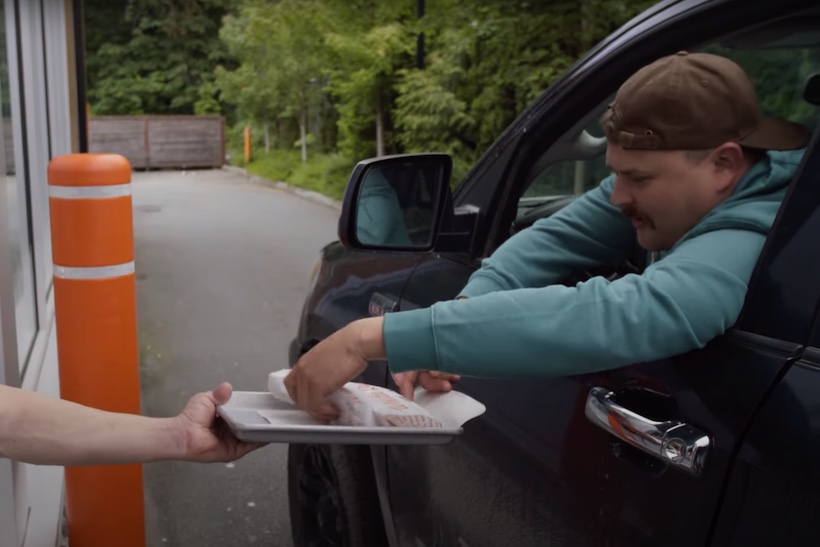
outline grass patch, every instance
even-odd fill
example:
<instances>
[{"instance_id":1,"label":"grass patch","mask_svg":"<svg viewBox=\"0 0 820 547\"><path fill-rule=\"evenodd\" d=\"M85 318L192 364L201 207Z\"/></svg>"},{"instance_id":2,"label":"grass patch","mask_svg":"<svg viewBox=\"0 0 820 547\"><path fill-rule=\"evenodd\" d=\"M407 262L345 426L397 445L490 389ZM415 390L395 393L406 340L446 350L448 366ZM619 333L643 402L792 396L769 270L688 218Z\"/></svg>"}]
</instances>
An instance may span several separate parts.
<instances>
[{"instance_id":1,"label":"grass patch","mask_svg":"<svg viewBox=\"0 0 820 547\"><path fill-rule=\"evenodd\" d=\"M272 150L269 154L257 152L255 157L247 167L248 171L259 176L275 182L284 182L290 185L318 192L337 200L342 198L349 176L356 163L336 154L309 154L307 163L302 163L299 151Z\"/></svg>"}]
</instances>

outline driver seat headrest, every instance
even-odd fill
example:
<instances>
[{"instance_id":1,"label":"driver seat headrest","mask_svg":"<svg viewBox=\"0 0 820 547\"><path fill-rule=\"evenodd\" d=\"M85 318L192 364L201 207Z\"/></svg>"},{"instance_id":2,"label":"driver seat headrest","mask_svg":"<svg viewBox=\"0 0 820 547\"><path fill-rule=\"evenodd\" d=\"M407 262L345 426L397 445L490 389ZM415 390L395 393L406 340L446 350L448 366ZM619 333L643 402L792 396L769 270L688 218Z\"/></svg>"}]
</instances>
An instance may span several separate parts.
<instances>
[{"instance_id":1,"label":"driver seat headrest","mask_svg":"<svg viewBox=\"0 0 820 547\"><path fill-rule=\"evenodd\" d=\"M804 100L810 104L816 106L820 106L820 73L809 76L804 85L803 96Z\"/></svg>"}]
</instances>

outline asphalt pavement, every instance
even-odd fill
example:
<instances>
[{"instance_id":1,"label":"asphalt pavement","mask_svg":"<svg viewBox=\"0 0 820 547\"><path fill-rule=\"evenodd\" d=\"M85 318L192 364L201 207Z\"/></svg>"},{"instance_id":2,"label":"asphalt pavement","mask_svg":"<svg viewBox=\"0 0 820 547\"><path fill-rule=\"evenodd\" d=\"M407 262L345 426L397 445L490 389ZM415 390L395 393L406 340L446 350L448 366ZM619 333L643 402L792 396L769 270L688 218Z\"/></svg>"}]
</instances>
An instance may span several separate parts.
<instances>
[{"instance_id":1,"label":"asphalt pavement","mask_svg":"<svg viewBox=\"0 0 820 547\"><path fill-rule=\"evenodd\" d=\"M225 170L134 172L133 187L138 313L143 414L154 416L175 416L190 396L227 380L238 390L265 391L268 372L287 366L287 347L296 330L311 266L321 247L335 238L338 210L248 179L245 175ZM200 547L291 546L286 477L287 445L269 445L232 464L154 463L144 465L146 508L147 547Z\"/></svg>"}]
</instances>

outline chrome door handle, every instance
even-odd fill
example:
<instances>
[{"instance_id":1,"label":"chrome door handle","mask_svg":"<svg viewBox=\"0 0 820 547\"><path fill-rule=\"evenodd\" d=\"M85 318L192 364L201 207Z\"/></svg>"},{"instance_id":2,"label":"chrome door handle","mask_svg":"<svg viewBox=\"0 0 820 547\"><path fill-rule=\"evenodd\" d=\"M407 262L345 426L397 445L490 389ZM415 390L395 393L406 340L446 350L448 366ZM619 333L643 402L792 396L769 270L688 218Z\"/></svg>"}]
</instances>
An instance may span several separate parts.
<instances>
[{"instance_id":1,"label":"chrome door handle","mask_svg":"<svg viewBox=\"0 0 820 547\"><path fill-rule=\"evenodd\" d=\"M585 407L585 414L590 421L620 439L639 449L664 461L674 467L694 476L699 476L703 473L711 441L708 435L689 425L678 421L653 421L637 414L617 404L614 400L615 393L600 387L593 387L588 395Z\"/></svg>"}]
</instances>

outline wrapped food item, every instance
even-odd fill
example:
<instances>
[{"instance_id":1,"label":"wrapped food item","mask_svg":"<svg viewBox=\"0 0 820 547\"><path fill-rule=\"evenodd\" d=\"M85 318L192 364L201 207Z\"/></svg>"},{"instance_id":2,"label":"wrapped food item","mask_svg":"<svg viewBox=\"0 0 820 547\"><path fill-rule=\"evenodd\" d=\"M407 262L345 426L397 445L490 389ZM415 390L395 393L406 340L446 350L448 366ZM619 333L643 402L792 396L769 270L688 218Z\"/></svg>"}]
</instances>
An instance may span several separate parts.
<instances>
[{"instance_id":1,"label":"wrapped food item","mask_svg":"<svg viewBox=\"0 0 820 547\"><path fill-rule=\"evenodd\" d=\"M444 425L418 404L405 398L398 393L382 387L354 382L349 382L327 398L339 409L339 417L332 423L336 425L359 426L415 427L426 428L440 428ZM275 399L291 404L295 404L284 385L284 379L289 373L288 368L269 374L268 389Z\"/></svg>"}]
</instances>

